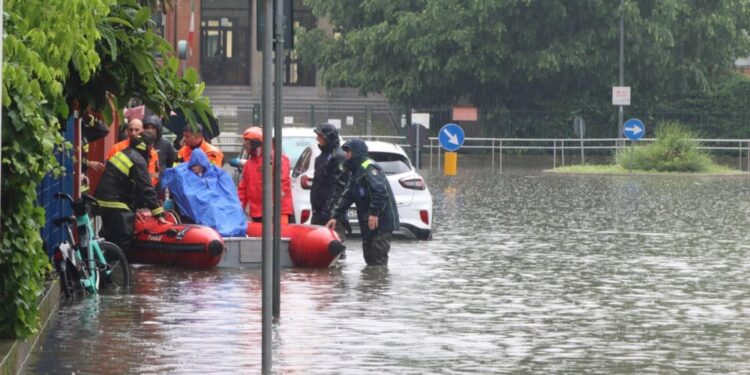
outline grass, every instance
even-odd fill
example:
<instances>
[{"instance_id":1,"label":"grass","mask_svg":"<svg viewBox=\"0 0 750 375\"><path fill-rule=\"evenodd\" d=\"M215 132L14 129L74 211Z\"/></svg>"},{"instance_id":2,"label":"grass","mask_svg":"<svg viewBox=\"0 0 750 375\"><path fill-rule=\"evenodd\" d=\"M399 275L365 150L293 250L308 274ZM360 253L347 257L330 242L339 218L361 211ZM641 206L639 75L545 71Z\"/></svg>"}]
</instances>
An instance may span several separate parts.
<instances>
[{"instance_id":1,"label":"grass","mask_svg":"<svg viewBox=\"0 0 750 375\"><path fill-rule=\"evenodd\" d=\"M615 156L615 165L585 165L557 168L549 171L559 173L621 174L629 173L646 174L700 174L721 175L744 174L744 172L719 165L714 161L708 153L698 148L700 144L695 139L699 137L695 132L689 131L676 122L664 122L656 129L654 142L644 146L635 146L631 153L631 148L625 148L618 151Z\"/></svg>"},{"instance_id":2,"label":"grass","mask_svg":"<svg viewBox=\"0 0 750 375\"><path fill-rule=\"evenodd\" d=\"M745 175L747 172L719 165L714 165L701 172L662 171L654 170L629 170L620 165L593 165L585 164L583 165L576 165L560 167L548 170L546 172L566 174L564 173L575 174L609 174L618 175L629 174L652 175L729 175Z\"/></svg>"}]
</instances>

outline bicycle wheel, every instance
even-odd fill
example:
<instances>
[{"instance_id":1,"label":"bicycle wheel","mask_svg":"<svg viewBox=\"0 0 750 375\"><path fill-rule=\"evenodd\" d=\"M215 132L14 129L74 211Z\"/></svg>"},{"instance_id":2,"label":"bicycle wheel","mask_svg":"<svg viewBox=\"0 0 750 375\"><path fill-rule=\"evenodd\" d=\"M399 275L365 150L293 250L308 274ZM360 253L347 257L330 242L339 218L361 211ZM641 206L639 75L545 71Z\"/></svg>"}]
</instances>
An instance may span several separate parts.
<instances>
[{"instance_id":1,"label":"bicycle wheel","mask_svg":"<svg viewBox=\"0 0 750 375\"><path fill-rule=\"evenodd\" d=\"M105 269L101 272L100 272L102 284L101 284L104 288L113 289L126 288L130 286L130 273L127 259L124 253L116 244L105 241L101 241L99 246L107 263Z\"/></svg>"},{"instance_id":2,"label":"bicycle wheel","mask_svg":"<svg viewBox=\"0 0 750 375\"><path fill-rule=\"evenodd\" d=\"M70 299L74 297L76 293L76 290L80 287L80 283L77 272L74 268L70 262L63 260L56 262L56 267L60 280L61 284L61 288L63 292L66 299Z\"/></svg>"}]
</instances>

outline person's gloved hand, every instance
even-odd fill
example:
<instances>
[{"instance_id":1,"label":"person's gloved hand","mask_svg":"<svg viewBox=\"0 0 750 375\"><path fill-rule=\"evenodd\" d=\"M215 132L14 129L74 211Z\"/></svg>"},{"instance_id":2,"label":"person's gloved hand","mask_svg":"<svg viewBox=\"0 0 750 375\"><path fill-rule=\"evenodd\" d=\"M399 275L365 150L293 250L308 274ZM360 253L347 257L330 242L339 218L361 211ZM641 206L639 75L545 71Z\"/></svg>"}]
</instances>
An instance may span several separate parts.
<instances>
[{"instance_id":1,"label":"person's gloved hand","mask_svg":"<svg viewBox=\"0 0 750 375\"><path fill-rule=\"evenodd\" d=\"M233 167L238 168L242 166L241 160L239 157L235 157L235 158L230 159L229 164Z\"/></svg>"}]
</instances>

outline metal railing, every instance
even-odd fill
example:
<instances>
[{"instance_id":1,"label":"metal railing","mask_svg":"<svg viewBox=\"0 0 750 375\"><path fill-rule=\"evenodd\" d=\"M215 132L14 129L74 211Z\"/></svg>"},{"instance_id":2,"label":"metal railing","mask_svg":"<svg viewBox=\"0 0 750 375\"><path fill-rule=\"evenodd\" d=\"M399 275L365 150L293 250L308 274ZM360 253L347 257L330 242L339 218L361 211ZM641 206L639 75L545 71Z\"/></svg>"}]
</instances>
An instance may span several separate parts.
<instances>
[{"instance_id":1,"label":"metal railing","mask_svg":"<svg viewBox=\"0 0 750 375\"><path fill-rule=\"evenodd\" d=\"M458 153L465 154L475 154L489 156L489 166L494 170L503 171L503 159L510 154L517 155L533 153L550 156L550 168L574 164L584 164L588 153L589 157L614 157L617 151L624 148L630 147L630 140L614 138L597 138L571 139L549 138L466 138ZM736 160L738 169L750 172L750 139L694 139L700 144L699 149L724 156ZM429 158L429 169L442 167L443 151L436 137L432 137L424 147L423 157ZM221 134L214 142L226 152L241 152L242 142L241 136L233 134ZM394 143L399 145L409 152L412 148L404 136L380 136L372 135L360 137L366 140L378 140ZM636 143L641 144L653 142L655 138L643 138ZM342 138L353 138L348 135Z\"/></svg>"}]
</instances>

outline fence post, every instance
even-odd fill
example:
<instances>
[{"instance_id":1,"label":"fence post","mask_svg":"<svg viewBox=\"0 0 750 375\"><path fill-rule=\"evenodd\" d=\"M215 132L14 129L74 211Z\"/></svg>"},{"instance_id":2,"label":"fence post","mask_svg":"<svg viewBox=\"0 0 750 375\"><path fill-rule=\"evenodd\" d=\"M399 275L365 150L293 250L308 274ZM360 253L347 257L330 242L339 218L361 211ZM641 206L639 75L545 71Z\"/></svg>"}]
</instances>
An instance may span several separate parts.
<instances>
[{"instance_id":1,"label":"fence post","mask_svg":"<svg viewBox=\"0 0 750 375\"><path fill-rule=\"evenodd\" d=\"M430 164L430 169L433 170L433 141L434 140L430 139L430 158L429 156Z\"/></svg>"},{"instance_id":2,"label":"fence post","mask_svg":"<svg viewBox=\"0 0 750 375\"><path fill-rule=\"evenodd\" d=\"M499 143L499 157L500 171L502 174L503 170L503 143L502 139L500 139Z\"/></svg>"},{"instance_id":3,"label":"fence post","mask_svg":"<svg viewBox=\"0 0 750 375\"><path fill-rule=\"evenodd\" d=\"M739 153L738 162L739 162L738 169L741 170L742 170L742 143L740 140L738 146Z\"/></svg>"},{"instance_id":4,"label":"fence post","mask_svg":"<svg viewBox=\"0 0 750 375\"><path fill-rule=\"evenodd\" d=\"M553 139L553 169L556 168L556 156L557 144L557 140L555 139Z\"/></svg>"},{"instance_id":5,"label":"fence post","mask_svg":"<svg viewBox=\"0 0 750 375\"><path fill-rule=\"evenodd\" d=\"M495 152L495 140L496 139L492 138L491 143L491 161L493 172L495 168L494 150Z\"/></svg>"},{"instance_id":6,"label":"fence post","mask_svg":"<svg viewBox=\"0 0 750 375\"><path fill-rule=\"evenodd\" d=\"M564 168L565 164L565 140L563 139L561 139L561 153L562 165Z\"/></svg>"},{"instance_id":7,"label":"fence post","mask_svg":"<svg viewBox=\"0 0 750 375\"><path fill-rule=\"evenodd\" d=\"M310 107L310 127L314 127L316 126L315 117L315 107L316 106L312 105Z\"/></svg>"},{"instance_id":8,"label":"fence post","mask_svg":"<svg viewBox=\"0 0 750 375\"><path fill-rule=\"evenodd\" d=\"M441 149L442 148L438 147L437 152L437 167L439 171L441 168Z\"/></svg>"}]
</instances>

